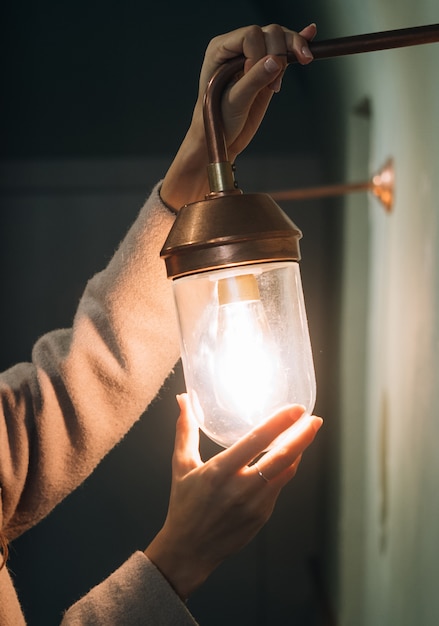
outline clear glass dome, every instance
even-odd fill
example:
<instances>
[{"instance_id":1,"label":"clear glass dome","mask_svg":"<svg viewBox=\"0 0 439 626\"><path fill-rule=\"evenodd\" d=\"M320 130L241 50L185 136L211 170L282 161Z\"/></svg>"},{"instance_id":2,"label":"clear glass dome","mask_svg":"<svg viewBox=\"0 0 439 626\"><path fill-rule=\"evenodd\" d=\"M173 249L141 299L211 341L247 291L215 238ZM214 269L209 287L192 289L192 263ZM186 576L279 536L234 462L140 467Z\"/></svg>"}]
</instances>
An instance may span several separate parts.
<instances>
[{"instance_id":1,"label":"clear glass dome","mask_svg":"<svg viewBox=\"0 0 439 626\"><path fill-rule=\"evenodd\" d=\"M300 403L310 414L314 408L316 392L315 375L298 262L285 262L263 263L213 271L184 277L174 280L173 285L180 328L182 361L187 389L195 415L200 427L207 436L223 447L228 447L284 405Z\"/></svg>"}]
</instances>

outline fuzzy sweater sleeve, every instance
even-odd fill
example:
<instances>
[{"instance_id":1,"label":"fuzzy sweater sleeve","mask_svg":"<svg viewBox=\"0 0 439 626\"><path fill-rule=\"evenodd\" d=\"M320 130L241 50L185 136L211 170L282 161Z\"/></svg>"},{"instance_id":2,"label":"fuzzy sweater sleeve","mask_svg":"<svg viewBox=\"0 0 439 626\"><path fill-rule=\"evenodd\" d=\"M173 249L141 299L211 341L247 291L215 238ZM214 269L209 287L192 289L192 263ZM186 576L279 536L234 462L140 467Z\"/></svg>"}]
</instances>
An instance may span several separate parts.
<instances>
[{"instance_id":1,"label":"fuzzy sweater sleeve","mask_svg":"<svg viewBox=\"0 0 439 626\"><path fill-rule=\"evenodd\" d=\"M95 587L82 599L68 610L64 617L61 626L120 626L196 626L196 622L184 605L152 563L148 560L142 552L136 552L128 561L101 584Z\"/></svg>"},{"instance_id":2,"label":"fuzzy sweater sleeve","mask_svg":"<svg viewBox=\"0 0 439 626\"><path fill-rule=\"evenodd\" d=\"M54 331L42 337L34 346L32 363L19 364L0 375L0 476L1 498L0 521L8 539L12 539L39 521L90 474L102 458L126 433L143 412L156 394L178 358L178 337L171 286L159 253L175 217L162 205L156 187L107 267L89 281L79 305L72 329Z\"/></svg>"},{"instance_id":3,"label":"fuzzy sweater sleeve","mask_svg":"<svg viewBox=\"0 0 439 626\"><path fill-rule=\"evenodd\" d=\"M19 364L0 375L0 529L11 540L39 521L88 476L103 457L126 433L152 400L178 358L178 336L171 288L159 253L174 219L161 201L156 187L106 269L90 280L79 305L72 329L54 331L42 337L34 347L32 363ZM94 624L109 626L118 624L195 625L191 615L161 574L142 552L138 552L108 578L73 606L65 615L63 625ZM25 623L8 571L4 568L0 573L0 623L13 626Z\"/></svg>"}]
</instances>

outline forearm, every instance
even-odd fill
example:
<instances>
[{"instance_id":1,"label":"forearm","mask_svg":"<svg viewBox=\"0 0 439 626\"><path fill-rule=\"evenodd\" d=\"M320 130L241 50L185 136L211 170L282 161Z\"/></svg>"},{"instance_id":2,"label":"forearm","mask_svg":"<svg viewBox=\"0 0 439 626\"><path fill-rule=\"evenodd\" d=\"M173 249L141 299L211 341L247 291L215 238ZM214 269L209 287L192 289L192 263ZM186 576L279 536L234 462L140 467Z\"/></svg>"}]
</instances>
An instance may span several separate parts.
<instances>
[{"instance_id":1,"label":"forearm","mask_svg":"<svg viewBox=\"0 0 439 626\"><path fill-rule=\"evenodd\" d=\"M160 194L164 202L176 210L180 209L183 205L202 200L209 191L207 173L208 157L203 124L199 121L203 116L195 110L191 125L163 181Z\"/></svg>"},{"instance_id":2,"label":"forearm","mask_svg":"<svg viewBox=\"0 0 439 626\"><path fill-rule=\"evenodd\" d=\"M157 392L178 358L178 337L171 289L159 251L175 218L160 204L156 192L142 211L107 268L88 283L76 315L73 330L54 331L42 338L35 346L32 364L19 364L0 377L0 389L3 411L0 422L0 476L4 530L10 538L16 536L45 516L60 500L79 484L140 416Z\"/></svg>"}]
</instances>

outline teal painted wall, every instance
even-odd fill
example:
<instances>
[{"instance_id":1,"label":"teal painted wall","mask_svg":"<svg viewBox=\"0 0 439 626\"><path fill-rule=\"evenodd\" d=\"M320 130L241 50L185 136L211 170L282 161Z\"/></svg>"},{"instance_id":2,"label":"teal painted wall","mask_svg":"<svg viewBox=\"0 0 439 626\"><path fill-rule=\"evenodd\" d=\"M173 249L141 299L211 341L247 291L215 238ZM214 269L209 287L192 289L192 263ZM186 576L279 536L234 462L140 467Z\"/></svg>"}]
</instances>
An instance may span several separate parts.
<instances>
[{"instance_id":1,"label":"teal painted wall","mask_svg":"<svg viewBox=\"0 0 439 626\"><path fill-rule=\"evenodd\" d=\"M342 626L414 626L432 626L439 623L439 546L437 537L439 525L438 456L439 418L439 43L425 46L361 55L332 62L325 79L338 89L333 90L334 134L328 133L328 147L337 158L345 180L364 179L391 155L395 161L396 191L394 211L387 215L375 198L348 198L345 202L341 323L339 468L333 490L340 507L333 520L334 550L330 564L338 622ZM439 7L434 0L404 1L333 1L321 10L330 37L434 23L439 22ZM370 102L371 115L364 117L355 112L366 97Z\"/></svg>"}]
</instances>

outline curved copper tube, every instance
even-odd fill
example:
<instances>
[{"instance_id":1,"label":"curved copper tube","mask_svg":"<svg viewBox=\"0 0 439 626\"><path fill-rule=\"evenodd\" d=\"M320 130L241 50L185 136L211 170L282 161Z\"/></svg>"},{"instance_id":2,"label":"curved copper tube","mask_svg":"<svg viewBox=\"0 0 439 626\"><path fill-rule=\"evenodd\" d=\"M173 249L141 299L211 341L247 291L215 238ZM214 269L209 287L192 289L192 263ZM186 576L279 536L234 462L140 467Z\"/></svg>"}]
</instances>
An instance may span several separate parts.
<instances>
[{"instance_id":1,"label":"curved copper tube","mask_svg":"<svg viewBox=\"0 0 439 626\"><path fill-rule=\"evenodd\" d=\"M346 37L310 43L310 49L315 59L324 59L360 53L439 42L439 24L423 26ZM228 161L227 147L225 142L221 111L221 97L225 88L234 76L243 69L244 57L237 57L219 68L210 81L206 90L204 102L204 121L207 145L210 163L222 163ZM289 54L287 58L290 64L298 62L294 55Z\"/></svg>"}]
</instances>

